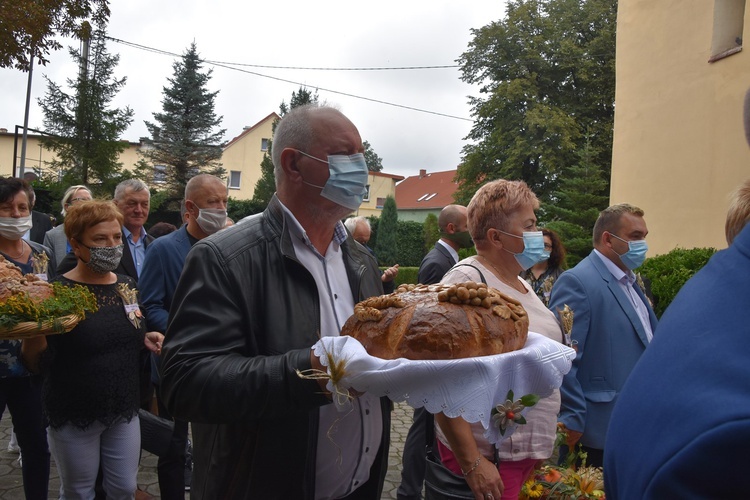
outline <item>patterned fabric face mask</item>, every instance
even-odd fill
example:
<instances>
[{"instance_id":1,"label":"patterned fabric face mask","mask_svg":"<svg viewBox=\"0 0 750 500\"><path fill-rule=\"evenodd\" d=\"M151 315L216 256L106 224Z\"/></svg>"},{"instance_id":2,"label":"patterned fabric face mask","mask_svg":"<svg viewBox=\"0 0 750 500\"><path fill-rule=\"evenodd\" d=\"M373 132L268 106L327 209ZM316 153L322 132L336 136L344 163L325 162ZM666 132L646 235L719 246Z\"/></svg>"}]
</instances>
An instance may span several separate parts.
<instances>
[{"instance_id":1,"label":"patterned fabric face mask","mask_svg":"<svg viewBox=\"0 0 750 500\"><path fill-rule=\"evenodd\" d=\"M110 247L90 247L80 244L89 250L90 254L90 258L88 262L82 260L86 266L94 272L100 274L104 274L112 271L118 267L123 254L124 245L122 244Z\"/></svg>"}]
</instances>

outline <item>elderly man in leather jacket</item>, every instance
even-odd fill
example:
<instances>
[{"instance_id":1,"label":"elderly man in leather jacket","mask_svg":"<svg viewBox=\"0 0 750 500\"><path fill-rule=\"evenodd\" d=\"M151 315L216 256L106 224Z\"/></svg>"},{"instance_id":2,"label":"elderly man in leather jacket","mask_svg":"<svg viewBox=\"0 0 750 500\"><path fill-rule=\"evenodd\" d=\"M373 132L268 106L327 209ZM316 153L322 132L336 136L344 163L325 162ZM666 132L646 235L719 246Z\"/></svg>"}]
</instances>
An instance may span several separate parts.
<instances>
[{"instance_id":1,"label":"elderly man in leather jacket","mask_svg":"<svg viewBox=\"0 0 750 500\"><path fill-rule=\"evenodd\" d=\"M374 257L348 234L340 220L357 208L363 199L367 178L362 141L356 127L338 110L313 105L295 108L284 116L276 130L272 149L277 191L266 210L195 244L187 259L174 299L162 360L162 397L171 413L192 422L195 463L191 498L379 499L387 466L390 420L388 401L365 393L353 399L353 412L337 413L325 388L325 382L300 378L296 372L323 367L311 349L321 335L337 335L358 301L382 293L382 284Z\"/></svg>"}]
</instances>

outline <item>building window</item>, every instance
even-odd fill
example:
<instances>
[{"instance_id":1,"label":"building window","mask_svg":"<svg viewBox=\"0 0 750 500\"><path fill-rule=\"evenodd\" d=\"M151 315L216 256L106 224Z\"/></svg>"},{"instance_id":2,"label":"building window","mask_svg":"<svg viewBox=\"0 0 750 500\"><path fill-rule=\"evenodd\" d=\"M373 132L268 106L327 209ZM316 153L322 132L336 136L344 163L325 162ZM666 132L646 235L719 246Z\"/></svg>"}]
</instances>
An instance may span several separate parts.
<instances>
[{"instance_id":1,"label":"building window","mask_svg":"<svg viewBox=\"0 0 750 500\"><path fill-rule=\"evenodd\" d=\"M746 0L715 0L714 7L714 15L713 32L711 48L711 56L708 62L713 62L738 52L742 50L745 6Z\"/></svg>"},{"instance_id":2,"label":"building window","mask_svg":"<svg viewBox=\"0 0 750 500\"><path fill-rule=\"evenodd\" d=\"M262 138L261 141L261 151L265 152L268 151L269 141L269 139L267 138Z\"/></svg>"},{"instance_id":3,"label":"building window","mask_svg":"<svg viewBox=\"0 0 750 500\"><path fill-rule=\"evenodd\" d=\"M166 182L166 165L154 165L154 175L153 182L158 184Z\"/></svg>"},{"instance_id":4,"label":"building window","mask_svg":"<svg viewBox=\"0 0 750 500\"><path fill-rule=\"evenodd\" d=\"M366 191L364 196L363 201L370 201L370 184L366 185Z\"/></svg>"},{"instance_id":5,"label":"building window","mask_svg":"<svg viewBox=\"0 0 750 500\"><path fill-rule=\"evenodd\" d=\"M382 209L384 206L386 198L377 198L376 203L376 208L378 209Z\"/></svg>"},{"instance_id":6,"label":"building window","mask_svg":"<svg viewBox=\"0 0 750 500\"><path fill-rule=\"evenodd\" d=\"M232 189L240 189L241 175L241 171L230 171L229 182L229 188Z\"/></svg>"}]
</instances>

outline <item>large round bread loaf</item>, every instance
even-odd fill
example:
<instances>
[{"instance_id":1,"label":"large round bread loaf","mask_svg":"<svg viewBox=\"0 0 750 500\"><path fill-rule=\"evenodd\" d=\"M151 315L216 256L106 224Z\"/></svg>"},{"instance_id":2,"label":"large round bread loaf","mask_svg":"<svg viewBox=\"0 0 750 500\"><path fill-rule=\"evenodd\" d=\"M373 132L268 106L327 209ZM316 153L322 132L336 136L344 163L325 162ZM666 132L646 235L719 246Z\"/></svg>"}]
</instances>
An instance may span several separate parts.
<instances>
[{"instance_id":1,"label":"large round bread loaf","mask_svg":"<svg viewBox=\"0 0 750 500\"><path fill-rule=\"evenodd\" d=\"M0 302L5 302L9 298L15 294L27 294L33 302L40 303L46 299L54 295L53 289L51 285L32 274L23 275L20 269L0 255Z\"/></svg>"},{"instance_id":2,"label":"large round bread loaf","mask_svg":"<svg viewBox=\"0 0 750 500\"><path fill-rule=\"evenodd\" d=\"M519 302L484 284L469 282L452 285L403 285L394 293L365 300L355 306L354 313L346 322L340 334L355 337L365 348L370 355L385 359L405 358L415 360L453 359L501 354L522 348L526 341L528 330L528 315Z\"/></svg>"}]
</instances>

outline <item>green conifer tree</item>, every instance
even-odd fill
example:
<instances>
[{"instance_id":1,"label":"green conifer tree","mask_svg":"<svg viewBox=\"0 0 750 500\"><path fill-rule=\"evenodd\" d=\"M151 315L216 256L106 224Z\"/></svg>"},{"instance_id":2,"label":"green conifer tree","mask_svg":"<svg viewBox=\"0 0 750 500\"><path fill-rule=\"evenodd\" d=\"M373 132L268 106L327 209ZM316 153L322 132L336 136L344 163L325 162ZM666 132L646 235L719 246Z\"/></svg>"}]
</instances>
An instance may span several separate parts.
<instances>
[{"instance_id":1,"label":"green conifer tree","mask_svg":"<svg viewBox=\"0 0 750 500\"><path fill-rule=\"evenodd\" d=\"M597 155L590 141L587 141L583 149L578 153L579 161L563 170L558 189L552 193L552 201L542 205L539 216L541 221L548 221L545 226L557 232L567 251L567 262L571 267L588 255L593 247L592 239L593 227L600 211L607 207L608 199L606 192L608 184L596 159Z\"/></svg>"},{"instance_id":2,"label":"green conifer tree","mask_svg":"<svg viewBox=\"0 0 750 500\"><path fill-rule=\"evenodd\" d=\"M424 251L429 252L440 238L440 231L438 223L438 219L436 215L430 212L427 216L423 224Z\"/></svg>"},{"instance_id":3,"label":"green conifer tree","mask_svg":"<svg viewBox=\"0 0 750 500\"><path fill-rule=\"evenodd\" d=\"M119 139L132 121L134 112L128 107L121 109L110 107L111 102L125 84L127 78L116 79L114 72L120 57L107 52L105 31L103 27L92 32L90 44L90 53L88 61L83 61L77 49L69 48L70 55L77 63L79 73L76 79L67 79L67 85L73 92L68 92L45 76L48 91L39 102L43 112L45 131L53 135L43 138L43 146L56 153L57 158L49 163L49 167L54 178L61 174L62 182L67 185L76 184L99 185L101 189L110 192L118 180L122 169L118 156L128 145ZM49 179L50 173L43 173Z\"/></svg>"},{"instance_id":4,"label":"green conifer tree","mask_svg":"<svg viewBox=\"0 0 750 500\"><path fill-rule=\"evenodd\" d=\"M397 224L398 220L397 207L395 200L392 196L388 196L385 201L378 225L377 232L377 240L375 244L374 251L378 258L380 265L387 266L396 265L398 253L397 249L398 245L397 240L398 229Z\"/></svg>"},{"instance_id":5,"label":"green conifer tree","mask_svg":"<svg viewBox=\"0 0 750 500\"><path fill-rule=\"evenodd\" d=\"M207 173L224 177L225 171L219 162L222 155L222 139L226 129L219 129L223 117L215 115L215 101L218 91L209 92L207 86L213 71L202 72L202 63L197 50L196 43L192 43L181 59L173 64L174 72L173 77L168 79L169 86L163 87L162 112L153 114L155 122L145 122L151 136L147 147L141 150L142 161L139 167L163 166L164 189L172 202L182 199L187 181L199 173Z\"/></svg>"}]
</instances>

